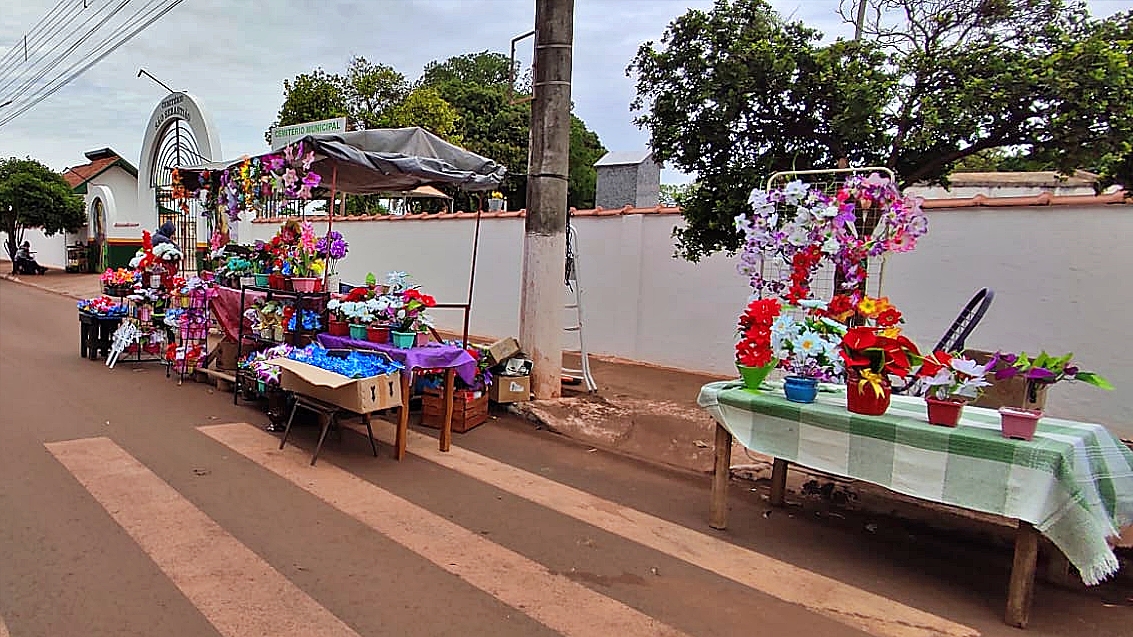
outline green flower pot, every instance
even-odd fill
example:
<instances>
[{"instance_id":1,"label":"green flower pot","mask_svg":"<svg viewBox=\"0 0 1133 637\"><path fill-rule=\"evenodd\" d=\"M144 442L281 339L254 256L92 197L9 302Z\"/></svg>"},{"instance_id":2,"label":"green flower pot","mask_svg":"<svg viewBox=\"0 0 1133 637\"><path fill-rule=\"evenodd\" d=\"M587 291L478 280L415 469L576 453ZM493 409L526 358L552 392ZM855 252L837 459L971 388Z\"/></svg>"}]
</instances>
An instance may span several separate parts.
<instances>
[{"instance_id":1,"label":"green flower pot","mask_svg":"<svg viewBox=\"0 0 1133 637\"><path fill-rule=\"evenodd\" d=\"M270 274L258 274L254 274L255 282L256 287L269 287L269 280Z\"/></svg>"},{"instance_id":2,"label":"green flower pot","mask_svg":"<svg viewBox=\"0 0 1133 637\"><path fill-rule=\"evenodd\" d=\"M737 363L737 367L744 382L745 388L753 390L759 390L761 384L776 366L778 361L774 359L770 363L761 367L749 367L741 365Z\"/></svg>"},{"instance_id":3,"label":"green flower pot","mask_svg":"<svg viewBox=\"0 0 1133 637\"><path fill-rule=\"evenodd\" d=\"M407 332L391 331L390 336L395 347L402 349L407 349L415 346L416 336L416 332Z\"/></svg>"},{"instance_id":4,"label":"green flower pot","mask_svg":"<svg viewBox=\"0 0 1133 637\"><path fill-rule=\"evenodd\" d=\"M350 338L354 340L366 340L367 336L367 326L365 325L349 324L349 330Z\"/></svg>"}]
</instances>

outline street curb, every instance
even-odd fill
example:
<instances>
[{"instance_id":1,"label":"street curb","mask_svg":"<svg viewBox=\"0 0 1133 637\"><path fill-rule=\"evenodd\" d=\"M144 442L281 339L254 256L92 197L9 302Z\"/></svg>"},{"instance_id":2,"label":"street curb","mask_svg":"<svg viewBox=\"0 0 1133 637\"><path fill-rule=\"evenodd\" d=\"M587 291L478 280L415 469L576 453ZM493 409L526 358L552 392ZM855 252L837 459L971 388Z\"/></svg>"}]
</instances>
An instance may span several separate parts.
<instances>
[{"instance_id":1,"label":"street curb","mask_svg":"<svg viewBox=\"0 0 1133 637\"><path fill-rule=\"evenodd\" d=\"M28 281L26 281L12 274L3 274L0 278L22 285L60 296L77 300L83 300L83 297Z\"/></svg>"}]
</instances>

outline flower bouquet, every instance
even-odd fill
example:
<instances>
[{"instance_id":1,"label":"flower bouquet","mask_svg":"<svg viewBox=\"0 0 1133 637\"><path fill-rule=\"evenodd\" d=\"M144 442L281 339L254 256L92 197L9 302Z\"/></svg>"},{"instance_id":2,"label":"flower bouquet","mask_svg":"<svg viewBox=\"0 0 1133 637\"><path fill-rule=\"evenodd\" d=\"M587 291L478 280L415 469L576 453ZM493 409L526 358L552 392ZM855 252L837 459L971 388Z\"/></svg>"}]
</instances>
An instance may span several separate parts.
<instances>
[{"instance_id":1,"label":"flower bouquet","mask_svg":"<svg viewBox=\"0 0 1133 637\"><path fill-rule=\"evenodd\" d=\"M838 267L842 274L843 288L851 290L860 289L866 280L866 259L880 257L889 252L904 252L913 249L918 238L927 232L927 220L917 199L902 196L892 181L875 173L867 177L849 176L833 196L797 180L770 191L754 190L749 198L753 213L738 215L735 220L736 230L744 237L738 269L760 297L777 296L792 304L811 297L810 282L823 260ZM784 267L765 272L768 258Z\"/></svg>"},{"instance_id":2,"label":"flower bouquet","mask_svg":"<svg viewBox=\"0 0 1133 637\"><path fill-rule=\"evenodd\" d=\"M349 245L340 232L331 230L326 236L319 239L315 247L319 258L324 260L327 279L327 292L338 293L337 263L347 255Z\"/></svg>"},{"instance_id":3,"label":"flower bouquet","mask_svg":"<svg viewBox=\"0 0 1133 637\"><path fill-rule=\"evenodd\" d=\"M813 402L817 395L818 382L830 382L840 377L842 370L842 361L838 353L838 344L845 327L834 321L812 316L796 318L788 314L780 314L774 321L770 329L772 349L780 360L779 366L788 372L784 387L787 398L793 402L808 403Z\"/></svg>"},{"instance_id":4,"label":"flower bouquet","mask_svg":"<svg viewBox=\"0 0 1133 637\"><path fill-rule=\"evenodd\" d=\"M105 295L124 297L132 293L135 285L139 279L139 273L133 270L128 270L124 268L120 268L113 270L108 268L100 277Z\"/></svg>"},{"instance_id":5,"label":"flower bouquet","mask_svg":"<svg viewBox=\"0 0 1133 637\"><path fill-rule=\"evenodd\" d=\"M313 227L309 222L305 222L301 224L297 242L290 246L288 253L288 266L283 273L292 275L292 284L295 291L308 293L317 291L319 279L325 270L325 260L320 257L317 248Z\"/></svg>"},{"instance_id":6,"label":"flower bouquet","mask_svg":"<svg viewBox=\"0 0 1133 637\"><path fill-rule=\"evenodd\" d=\"M957 426L963 407L968 400L976 400L990 384L985 378L989 368L959 354L938 351L924 357L920 369L916 372L917 380L913 388L914 393L925 394L929 423L951 427Z\"/></svg>"},{"instance_id":7,"label":"flower bouquet","mask_svg":"<svg viewBox=\"0 0 1133 637\"><path fill-rule=\"evenodd\" d=\"M328 333L335 336L349 336L349 325L346 314L342 308L344 301L335 297L327 302L328 318Z\"/></svg>"},{"instance_id":8,"label":"flower bouquet","mask_svg":"<svg viewBox=\"0 0 1133 637\"><path fill-rule=\"evenodd\" d=\"M736 364L747 389L758 390L762 382L778 362L774 356L771 338L771 326L780 313L780 304L776 298L751 300L738 324L740 339L736 345Z\"/></svg>"},{"instance_id":9,"label":"flower bouquet","mask_svg":"<svg viewBox=\"0 0 1133 637\"><path fill-rule=\"evenodd\" d=\"M359 340L367 340L367 327L377 319L372 306L368 305L368 301L344 301L338 306L338 310L348 323L350 339Z\"/></svg>"},{"instance_id":10,"label":"flower bouquet","mask_svg":"<svg viewBox=\"0 0 1133 637\"><path fill-rule=\"evenodd\" d=\"M1020 354L997 352L988 364L988 369L993 370L996 380L1003 380L1019 376L1027 380L1025 401L1021 407L1000 407L1001 423L1004 437L1031 440L1037 427L1038 420L1042 417L1042 411L1037 409L1038 395L1052 385L1064 381L1078 381L1107 390L1115 389L1110 382L1096 373L1084 371L1077 365L1072 363L1072 353L1057 357L1051 356L1044 351L1032 359L1025 352Z\"/></svg>"},{"instance_id":11,"label":"flower bouquet","mask_svg":"<svg viewBox=\"0 0 1133 637\"><path fill-rule=\"evenodd\" d=\"M427 328L433 324L428 316L427 309L436 305L436 301L432 296L421 294L417 288L409 288L400 293L390 293L390 302L389 311L392 319L391 334L394 343L397 347L404 348L423 345L419 340L418 333L427 333Z\"/></svg>"},{"instance_id":12,"label":"flower bouquet","mask_svg":"<svg viewBox=\"0 0 1133 637\"><path fill-rule=\"evenodd\" d=\"M850 327L843 337L840 351L846 368L847 396L847 407L850 412L868 415L882 415L888 408L892 392L891 377L905 378L920 359L920 354L915 344L900 333L900 328L895 326L886 328L865 326Z\"/></svg>"}]
</instances>

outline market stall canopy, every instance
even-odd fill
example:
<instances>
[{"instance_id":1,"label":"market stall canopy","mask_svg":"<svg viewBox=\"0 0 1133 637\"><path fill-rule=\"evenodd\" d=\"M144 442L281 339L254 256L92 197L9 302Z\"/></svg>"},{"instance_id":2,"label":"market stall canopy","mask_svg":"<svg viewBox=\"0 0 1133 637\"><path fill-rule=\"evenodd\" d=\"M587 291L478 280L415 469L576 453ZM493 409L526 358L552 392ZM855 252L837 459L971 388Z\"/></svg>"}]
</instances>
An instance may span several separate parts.
<instances>
[{"instance_id":1,"label":"market stall canopy","mask_svg":"<svg viewBox=\"0 0 1133 637\"><path fill-rule=\"evenodd\" d=\"M330 188L333 184L338 192L350 194L375 194L396 191L411 191L421 186L448 184L469 192L496 189L506 176L506 168L496 162L449 143L420 127L390 129L374 129L336 134L310 135L299 140L305 150L315 151L315 159L310 170L320 175L322 188ZM225 163L179 167L188 188L193 189L201 172L226 169L241 163L243 159ZM265 153L261 158L273 153Z\"/></svg>"}]
</instances>

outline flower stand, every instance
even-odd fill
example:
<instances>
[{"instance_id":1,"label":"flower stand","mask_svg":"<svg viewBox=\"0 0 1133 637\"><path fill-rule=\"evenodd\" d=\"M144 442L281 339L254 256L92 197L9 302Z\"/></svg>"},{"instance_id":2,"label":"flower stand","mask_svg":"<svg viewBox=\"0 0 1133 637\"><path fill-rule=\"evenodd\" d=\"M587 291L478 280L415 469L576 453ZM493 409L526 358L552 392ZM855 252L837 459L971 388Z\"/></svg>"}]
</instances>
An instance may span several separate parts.
<instances>
[{"instance_id":1,"label":"flower stand","mask_svg":"<svg viewBox=\"0 0 1133 637\"><path fill-rule=\"evenodd\" d=\"M814 402L817 396L817 387L818 383L817 379L794 376L789 376L785 379L784 386L784 392L787 399L792 402L801 403L805 404Z\"/></svg>"},{"instance_id":2,"label":"flower stand","mask_svg":"<svg viewBox=\"0 0 1133 637\"><path fill-rule=\"evenodd\" d=\"M927 414L929 423L935 425L949 427L956 427L962 414L963 408L967 401L959 400L943 400L929 396L925 398L927 409Z\"/></svg>"}]
</instances>

